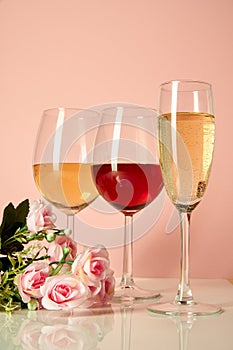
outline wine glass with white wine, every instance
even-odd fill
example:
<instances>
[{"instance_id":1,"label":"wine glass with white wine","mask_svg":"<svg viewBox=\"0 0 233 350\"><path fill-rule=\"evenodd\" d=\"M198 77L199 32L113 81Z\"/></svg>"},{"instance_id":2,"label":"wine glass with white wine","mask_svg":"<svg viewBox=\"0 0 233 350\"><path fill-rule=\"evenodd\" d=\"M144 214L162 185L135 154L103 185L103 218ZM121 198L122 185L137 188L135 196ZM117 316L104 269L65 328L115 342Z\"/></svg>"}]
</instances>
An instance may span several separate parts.
<instances>
[{"instance_id":1,"label":"wine glass with white wine","mask_svg":"<svg viewBox=\"0 0 233 350\"><path fill-rule=\"evenodd\" d=\"M149 311L160 314L188 316L193 315L199 316L204 315L218 314L222 310L218 306L200 303L194 300L189 279L189 258L190 236L190 225L191 213L201 201L206 190L209 179L211 168L214 148L215 128L215 119L213 109L213 101L212 88L209 83L199 81L183 80L177 80L164 83L160 86L159 115L158 123L160 163L166 192L179 213L181 226L181 245L180 278L178 289L175 299L171 302L154 304L148 307Z\"/></svg>"},{"instance_id":2,"label":"wine glass with white wine","mask_svg":"<svg viewBox=\"0 0 233 350\"><path fill-rule=\"evenodd\" d=\"M54 108L43 111L36 142L33 160L33 170L35 182L42 196L67 216L67 227L73 231L73 238L75 238L74 221L74 215L88 206L98 195L96 188L93 182L91 168L93 145L99 121L99 114L95 111L89 109L67 108Z\"/></svg>"}]
</instances>

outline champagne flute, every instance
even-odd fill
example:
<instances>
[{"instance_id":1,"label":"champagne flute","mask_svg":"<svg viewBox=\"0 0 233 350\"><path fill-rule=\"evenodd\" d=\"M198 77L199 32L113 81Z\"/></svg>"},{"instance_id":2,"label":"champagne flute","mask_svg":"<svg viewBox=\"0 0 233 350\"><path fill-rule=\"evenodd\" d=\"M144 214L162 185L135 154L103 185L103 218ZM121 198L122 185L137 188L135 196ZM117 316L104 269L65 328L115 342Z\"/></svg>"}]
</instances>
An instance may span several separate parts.
<instances>
[{"instance_id":1,"label":"champagne flute","mask_svg":"<svg viewBox=\"0 0 233 350\"><path fill-rule=\"evenodd\" d=\"M148 307L149 310L156 313L171 315L181 315L185 316L194 315L198 316L216 314L221 312L221 308L217 306L205 304L194 301L189 279L190 222L192 212L202 199L208 183L212 162L214 146L215 124L215 119L213 113L213 103L212 88L210 84L203 82L186 80L178 80L164 83L160 86L160 115L158 121L160 161L165 188L170 199L179 212L181 227L181 246L180 279L177 293L174 302L160 303Z\"/></svg>"},{"instance_id":2,"label":"champagne flute","mask_svg":"<svg viewBox=\"0 0 233 350\"><path fill-rule=\"evenodd\" d=\"M72 230L74 239L74 215L88 206L98 195L98 193L92 179L91 165L92 159L93 144L99 121L99 114L95 111L88 109L66 108L54 108L43 111L42 117L38 131L33 160L33 170L35 182L42 196L67 216L67 227Z\"/></svg>"},{"instance_id":3,"label":"champagne flute","mask_svg":"<svg viewBox=\"0 0 233 350\"><path fill-rule=\"evenodd\" d=\"M156 141L155 134L157 112L144 107L120 105L102 110L102 117L96 138L94 154L93 177L100 195L115 208L124 214L125 221L124 228L123 271L120 286L115 289L114 301L123 301L152 298L160 296L157 291L145 290L137 286L134 281L133 274L133 216L154 200L159 194L163 186L162 177L158 158L156 154Z\"/></svg>"}]
</instances>

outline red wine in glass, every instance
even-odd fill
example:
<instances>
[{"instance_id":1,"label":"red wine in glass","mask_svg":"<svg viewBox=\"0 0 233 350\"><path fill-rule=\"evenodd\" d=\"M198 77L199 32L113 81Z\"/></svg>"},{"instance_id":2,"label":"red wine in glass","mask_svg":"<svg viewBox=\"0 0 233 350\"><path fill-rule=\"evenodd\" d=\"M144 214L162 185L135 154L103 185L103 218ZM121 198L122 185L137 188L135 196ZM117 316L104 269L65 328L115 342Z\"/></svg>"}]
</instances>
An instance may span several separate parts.
<instances>
[{"instance_id":1,"label":"red wine in glass","mask_svg":"<svg viewBox=\"0 0 233 350\"><path fill-rule=\"evenodd\" d=\"M94 178L98 191L107 202L126 215L132 215L142 209L156 198L162 189L163 187L163 182L160 167L158 164L147 164L125 163L118 163L116 171L112 168L112 164L94 165L93 170Z\"/></svg>"}]
</instances>

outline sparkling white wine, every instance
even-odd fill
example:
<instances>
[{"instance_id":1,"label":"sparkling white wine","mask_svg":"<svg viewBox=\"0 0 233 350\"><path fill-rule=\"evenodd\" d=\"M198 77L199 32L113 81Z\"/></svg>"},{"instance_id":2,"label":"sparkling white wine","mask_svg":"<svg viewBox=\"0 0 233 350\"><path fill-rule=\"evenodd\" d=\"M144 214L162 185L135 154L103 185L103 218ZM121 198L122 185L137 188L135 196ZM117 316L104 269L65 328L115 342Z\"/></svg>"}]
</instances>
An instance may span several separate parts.
<instances>
[{"instance_id":1,"label":"sparkling white wine","mask_svg":"<svg viewBox=\"0 0 233 350\"><path fill-rule=\"evenodd\" d=\"M79 211L84 208L97 197L97 191L93 182L90 164L70 163L45 163L41 164L34 164L33 169L36 184L43 197L64 212L68 214L72 211L74 213Z\"/></svg>"},{"instance_id":2,"label":"sparkling white wine","mask_svg":"<svg viewBox=\"0 0 233 350\"><path fill-rule=\"evenodd\" d=\"M160 160L164 183L168 195L178 210L186 212L191 212L201 200L203 196L208 183L212 161L214 146L214 135L215 131L214 116L209 114L194 112L177 112L173 114L164 114L159 117L159 138Z\"/></svg>"}]
</instances>

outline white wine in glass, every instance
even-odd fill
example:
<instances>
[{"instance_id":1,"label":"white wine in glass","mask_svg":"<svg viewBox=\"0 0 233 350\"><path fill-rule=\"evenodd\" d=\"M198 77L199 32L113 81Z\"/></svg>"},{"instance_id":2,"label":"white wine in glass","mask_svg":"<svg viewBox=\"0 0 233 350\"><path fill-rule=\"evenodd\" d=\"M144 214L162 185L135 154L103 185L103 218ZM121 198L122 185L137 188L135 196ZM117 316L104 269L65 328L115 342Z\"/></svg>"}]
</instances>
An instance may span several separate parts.
<instances>
[{"instance_id":1,"label":"white wine in glass","mask_svg":"<svg viewBox=\"0 0 233 350\"><path fill-rule=\"evenodd\" d=\"M215 120L213 110L213 103L212 88L210 84L204 82L179 80L163 83L160 88L159 113L159 144L160 162L165 188L170 199L179 212L181 227L181 245L180 278L178 290L173 302L155 304L148 307L149 311L160 314L190 316L198 316L216 314L221 313L221 308L218 306L201 303L194 300L189 279L190 224L191 214L202 199L208 184L211 168L214 148L215 126Z\"/></svg>"},{"instance_id":2,"label":"white wine in glass","mask_svg":"<svg viewBox=\"0 0 233 350\"><path fill-rule=\"evenodd\" d=\"M92 175L91 166L93 150L93 145L99 121L99 113L88 109L62 108L47 109L43 113L37 137L33 162L33 170L35 182L42 196L61 211L67 215L67 225L73 232L74 238L74 215L89 205L98 195L96 188L93 182Z\"/></svg>"},{"instance_id":3,"label":"white wine in glass","mask_svg":"<svg viewBox=\"0 0 233 350\"><path fill-rule=\"evenodd\" d=\"M37 186L43 196L56 207L68 215L72 215L87 207L89 203L93 201L96 197L96 193L92 190L93 183L90 164L74 163L58 163L55 167L53 163L34 164L33 168L35 180Z\"/></svg>"}]
</instances>

